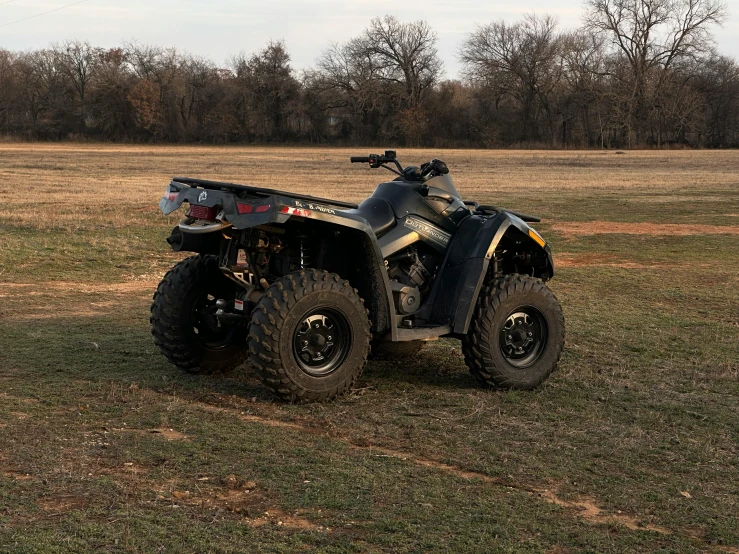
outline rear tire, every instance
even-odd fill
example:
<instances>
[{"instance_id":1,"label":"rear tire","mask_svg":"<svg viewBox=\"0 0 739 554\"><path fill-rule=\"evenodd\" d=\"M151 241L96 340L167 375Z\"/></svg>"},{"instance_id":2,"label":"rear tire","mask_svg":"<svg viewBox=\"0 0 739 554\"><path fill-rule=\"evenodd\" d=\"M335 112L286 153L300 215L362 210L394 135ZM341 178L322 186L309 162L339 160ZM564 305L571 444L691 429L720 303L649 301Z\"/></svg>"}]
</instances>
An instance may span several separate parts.
<instances>
[{"instance_id":1,"label":"rear tire","mask_svg":"<svg viewBox=\"0 0 739 554\"><path fill-rule=\"evenodd\" d=\"M371 350L370 359L375 360L384 360L389 361L405 359L417 355L424 346L424 341L408 341L394 342L386 340L376 339L371 342Z\"/></svg>"},{"instance_id":2,"label":"rear tire","mask_svg":"<svg viewBox=\"0 0 739 554\"><path fill-rule=\"evenodd\" d=\"M248 340L251 363L257 370L265 386L282 400L296 403L328 401L349 390L362 372L368 356L370 336L368 312L357 292L348 282L337 275L323 271L309 269L294 272L283 277L271 285L254 310L249 328Z\"/></svg>"},{"instance_id":3,"label":"rear tire","mask_svg":"<svg viewBox=\"0 0 739 554\"><path fill-rule=\"evenodd\" d=\"M220 327L215 315L215 299L233 297L238 286L226 278L220 270L215 256L192 256L178 263L164 276L154 295L150 318L151 330L155 343L166 358L180 369L190 373L208 374L230 371L243 363L247 357L246 327Z\"/></svg>"},{"instance_id":4,"label":"rear tire","mask_svg":"<svg viewBox=\"0 0 739 554\"><path fill-rule=\"evenodd\" d=\"M462 348L466 364L473 376L486 385L497 388L531 390L541 384L556 368L564 345L565 329L564 317L559 303L553 293L540 280L527 276L512 274L499 279L480 295L469 331L462 341Z\"/></svg>"}]
</instances>

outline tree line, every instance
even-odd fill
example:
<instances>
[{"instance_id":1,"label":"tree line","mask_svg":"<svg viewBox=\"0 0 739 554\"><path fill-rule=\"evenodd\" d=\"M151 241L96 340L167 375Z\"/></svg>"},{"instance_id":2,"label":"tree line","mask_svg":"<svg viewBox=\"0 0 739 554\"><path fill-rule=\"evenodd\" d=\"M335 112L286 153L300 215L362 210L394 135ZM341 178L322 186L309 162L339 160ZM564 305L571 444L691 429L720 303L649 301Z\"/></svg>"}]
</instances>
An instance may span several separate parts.
<instances>
[{"instance_id":1,"label":"tree line","mask_svg":"<svg viewBox=\"0 0 739 554\"><path fill-rule=\"evenodd\" d=\"M204 58L163 47L132 43L106 50L82 41L69 41L36 51L14 52L0 49L0 134L43 140L82 139L154 142L388 144L445 147L626 147L680 145L703 147L739 147L739 66L736 59L717 53L710 29L724 20L727 11L720 0L586 0L583 26L575 30L561 30L552 16L529 15L516 22L492 21L469 33L457 51L462 68L459 80L444 79L443 64L436 49L437 33L424 21L402 22L392 16L373 19L363 33L344 43L329 45L312 68L296 71L291 65L285 42L270 42L257 53L234 55L223 68Z\"/></svg>"}]
</instances>

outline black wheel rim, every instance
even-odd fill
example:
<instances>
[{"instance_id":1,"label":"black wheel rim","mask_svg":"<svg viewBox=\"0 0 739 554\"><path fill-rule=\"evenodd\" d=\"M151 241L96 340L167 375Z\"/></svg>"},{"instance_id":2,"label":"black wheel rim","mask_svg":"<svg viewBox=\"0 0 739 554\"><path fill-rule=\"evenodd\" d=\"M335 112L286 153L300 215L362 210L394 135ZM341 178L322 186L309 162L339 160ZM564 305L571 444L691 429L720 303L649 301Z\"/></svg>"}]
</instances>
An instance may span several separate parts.
<instances>
[{"instance_id":1,"label":"black wheel rim","mask_svg":"<svg viewBox=\"0 0 739 554\"><path fill-rule=\"evenodd\" d=\"M302 370L312 376L324 376L333 372L346 360L351 344L351 336L350 327L346 316L337 310L330 308L317 308L307 313L301 317L293 332L293 351L295 359Z\"/></svg>"},{"instance_id":2,"label":"black wheel rim","mask_svg":"<svg viewBox=\"0 0 739 554\"><path fill-rule=\"evenodd\" d=\"M532 366L540 359L545 349L548 338L548 329L546 320L541 312L533 306L521 306L513 310L507 317L503 324L500 334L500 349L507 362L514 367L522 369Z\"/></svg>"},{"instance_id":3,"label":"black wheel rim","mask_svg":"<svg viewBox=\"0 0 739 554\"><path fill-rule=\"evenodd\" d=\"M223 326L216 316L216 298L213 294L205 292L199 295L193 305L191 312L190 324L193 338L200 345L210 350L217 350L225 348L231 344L234 339L234 329L230 326Z\"/></svg>"}]
</instances>

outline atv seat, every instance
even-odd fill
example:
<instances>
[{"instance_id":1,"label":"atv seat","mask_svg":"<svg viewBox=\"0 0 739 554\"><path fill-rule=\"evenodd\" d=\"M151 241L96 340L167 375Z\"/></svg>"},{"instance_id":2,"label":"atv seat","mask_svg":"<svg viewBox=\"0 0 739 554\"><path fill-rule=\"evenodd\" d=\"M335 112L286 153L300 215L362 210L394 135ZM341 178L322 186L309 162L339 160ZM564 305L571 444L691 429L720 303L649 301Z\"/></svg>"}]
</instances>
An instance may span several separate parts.
<instances>
[{"instance_id":1,"label":"atv seat","mask_svg":"<svg viewBox=\"0 0 739 554\"><path fill-rule=\"evenodd\" d=\"M357 209L346 210L347 212L361 217L367 221L375 235L378 237L393 226L395 222L395 215L393 209L385 199L369 197L360 203Z\"/></svg>"}]
</instances>

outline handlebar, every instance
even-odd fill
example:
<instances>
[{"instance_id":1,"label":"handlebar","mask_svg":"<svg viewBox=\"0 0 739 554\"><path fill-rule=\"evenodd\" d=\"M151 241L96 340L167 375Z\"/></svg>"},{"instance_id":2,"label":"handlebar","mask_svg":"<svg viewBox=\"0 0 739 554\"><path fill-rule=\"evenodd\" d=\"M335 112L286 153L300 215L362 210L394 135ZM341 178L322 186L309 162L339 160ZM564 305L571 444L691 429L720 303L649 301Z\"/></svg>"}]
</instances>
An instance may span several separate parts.
<instances>
[{"instance_id":1,"label":"handlebar","mask_svg":"<svg viewBox=\"0 0 739 554\"><path fill-rule=\"evenodd\" d=\"M368 156L350 156L351 163L369 163L371 168L376 168L383 167L410 181L424 180L429 175L433 173L437 175L444 175L450 173L447 165L441 160L435 159L422 165L419 170L418 168L405 168L412 173L407 173L397 160L395 151L389 150L382 155L372 154ZM393 164L397 167L397 171L384 165L388 163Z\"/></svg>"},{"instance_id":2,"label":"handlebar","mask_svg":"<svg viewBox=\"0 0 739 554\"><path fill-rule=\"evenodd\" d=\"M433 171L441 175L448 174L449 170L447 166L442 160L435 159L430 162L426 163L421 166L421 176L424 177Z\"/></svg>"},{"instance_id":3,"label":"handlebar","mask_svg":"<svg viewBox=\"0 0 739 554\"><path fill-rule=\"evenodd\" d=\"M368 156L354 156L350 157L351 163L369 163L371 168L376 168L383 167L399 175L403 175L403 168L396 158L396 151L387 150L383 155L371 154ZM384 165L387 163L393 163L398 169L397 171Z\"/></svg>"}]
</instances>

